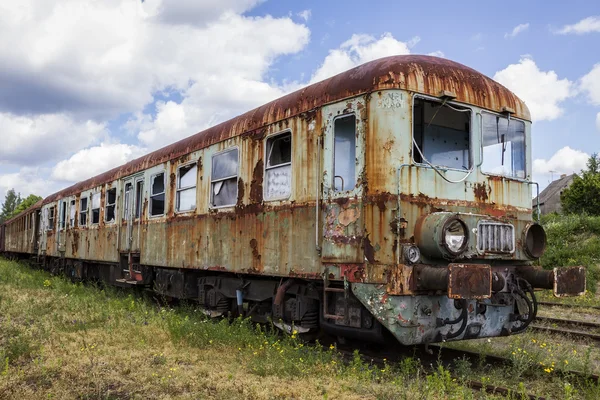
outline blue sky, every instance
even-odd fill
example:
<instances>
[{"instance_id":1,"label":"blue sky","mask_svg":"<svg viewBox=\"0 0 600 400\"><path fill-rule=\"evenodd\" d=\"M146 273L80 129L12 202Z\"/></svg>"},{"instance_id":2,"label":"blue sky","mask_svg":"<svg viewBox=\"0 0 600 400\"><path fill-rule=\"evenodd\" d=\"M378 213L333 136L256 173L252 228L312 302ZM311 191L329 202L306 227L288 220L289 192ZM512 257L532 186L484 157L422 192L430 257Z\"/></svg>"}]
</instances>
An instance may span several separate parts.
<instances>
[{"instance_id":1,"label":"blue sky","mask_svg":"<svg viewBox=\"0 0 600 400\"><path fill-rule=\"evenodd\" d=\"M0 101L0 200L7 189L45 195L201 130L317 80L378 57L395 54L434 54L465 64L499 81L523 98L532 109L534 176L544 187L552 177L581 170L589 154L600 150L600 6L589 1L553 2L504 2L499 4L465 1L459 3L378 1L365 2L342 1L180 0L107 0L99 3L91 0L0 0Z\"/></svg>"}]
</instances>

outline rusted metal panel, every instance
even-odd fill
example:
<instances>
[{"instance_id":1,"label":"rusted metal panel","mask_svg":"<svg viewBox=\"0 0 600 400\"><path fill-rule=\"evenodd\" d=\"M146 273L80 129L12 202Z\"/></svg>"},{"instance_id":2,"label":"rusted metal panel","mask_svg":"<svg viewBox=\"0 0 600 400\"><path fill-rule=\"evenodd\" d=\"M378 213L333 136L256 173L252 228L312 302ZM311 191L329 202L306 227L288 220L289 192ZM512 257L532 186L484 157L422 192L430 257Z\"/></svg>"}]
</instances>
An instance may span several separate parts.
<instances>
[{"instance_id":1,"label":"rusted metal panel","mask_svg":"<svg viewBox=\"0 0 600 400\"><path fill-rule=\"evenodd\" d=\"M449 264L448 269L448 297L454 299L482 299L491 297L492 273L490 265L478 264Z\"/></svg>"},{"instance_id":2,"label":"rusted metal panel","mask_svg":"<svg viewBox=\"0 0 600 400\"><path fill-rule=\"evenodd\" d=\"M554 278L553 287L555 297L577 296L585 294L586 282L586 271L584 267L580 266L573 266L575 267L559 268L554 268Z\"/></svg>"}]
</instances>

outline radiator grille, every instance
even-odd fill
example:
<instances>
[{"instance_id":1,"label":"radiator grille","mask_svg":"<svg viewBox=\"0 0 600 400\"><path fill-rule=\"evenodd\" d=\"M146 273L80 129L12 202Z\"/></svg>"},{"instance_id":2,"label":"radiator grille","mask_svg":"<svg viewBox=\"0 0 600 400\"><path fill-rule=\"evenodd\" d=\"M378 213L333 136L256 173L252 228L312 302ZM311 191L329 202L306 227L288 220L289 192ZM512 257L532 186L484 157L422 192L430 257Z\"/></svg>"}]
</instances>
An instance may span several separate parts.
<instances>
[{"instance_id":1,"label":"radiator grille","mask_svg":"<svg viewBox=\"0 0 600 400\"><path fill-rule=\"evenodd\" d=\"M478 223L478 230L477 247L479 252L510 253L514 251L515 242L513 225L490 221L483 221Z\"/></svg>"}]
</instances>

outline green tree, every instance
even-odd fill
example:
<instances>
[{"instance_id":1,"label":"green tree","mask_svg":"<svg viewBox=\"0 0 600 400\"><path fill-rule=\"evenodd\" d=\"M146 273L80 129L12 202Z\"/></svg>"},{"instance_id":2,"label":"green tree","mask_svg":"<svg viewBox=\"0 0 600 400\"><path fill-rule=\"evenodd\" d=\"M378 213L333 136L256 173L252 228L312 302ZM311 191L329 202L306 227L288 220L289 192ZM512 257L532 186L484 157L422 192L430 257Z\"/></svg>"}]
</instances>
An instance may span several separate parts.
<instances>
[{"instance_id":1,"label":"green tree","mask_svg":"<svg viewBox=\"0 0 600 400\"><path fill-rule=\"evenodd\" d=\"M17 215L22 212L24 211L42 199L42 197L32 194L26 198L20 202L20 203L9 217L10 218Z\"/></svg>"},{"instance_id":2,"label":"green tree","mask_svg":"<svg viewBox=\"0 0 600 400\"><path fill-rule=\"evenodd\" d=\"M561 201L563 213L568 214L577 214L600 215L600 158L596 152L590 156L587 162L587 169L582 171L580 176L575 176L572 185L564 191L561 196Z\"/></svg>"},{"instance_id":3,"label":"green tree","mask_svg":"<svg viewBox=\"0 0 600 400\"><path fill-rule=\"evenodd\" d=\"M14 189L11 189L6 193L4 202L1 209L0 216L0 223L6 220L11 216L13 212L21 202L22 200L20 196L20 193L18 194L15 193Z\"/></svg>"}]
</instances>

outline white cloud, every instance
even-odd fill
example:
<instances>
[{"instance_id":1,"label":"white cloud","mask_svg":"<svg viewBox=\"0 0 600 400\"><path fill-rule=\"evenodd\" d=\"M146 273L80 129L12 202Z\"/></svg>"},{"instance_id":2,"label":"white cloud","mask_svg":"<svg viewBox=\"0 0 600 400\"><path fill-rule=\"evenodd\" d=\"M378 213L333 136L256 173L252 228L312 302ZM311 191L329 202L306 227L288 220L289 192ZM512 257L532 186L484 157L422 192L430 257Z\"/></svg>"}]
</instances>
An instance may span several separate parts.
<instances>
[{"instance_id":1,"label":"white cloud","mask_svg":"<svg viewBox=\"0 0 600 400\"><path fill-rule=\"evenodd\" d=\"M298 13L297 16L304 20L306 22L309 20L312 14L310 9L306 9Z\"/></svg>"},{"instance_id":2,"label":"white cloud","mask_svg":"<svg viewBox=\"0 0 600 400\"><path fill-rule=\"evenodd\" d=\"M89 145L106 136L108 132L104 124L95 122L90 120L78 122L63 114L45 114L34 116L19 116L7 113L0 113L0 134L2 141L0 148L0 164L7 163L21 165L39 165L48 161L57 160L71 153Z\"/></svg>"},{"instance_id":3,"label":"white cloud","mask_svg":"<svg viewBox=\"0 0 600 400\"><path fill-rule=\"evenodd\" d=\"M507 39L511 39L515 37L529 28L529 23L524 23L526 24L520 24L513 28L513 30L509 33L505 33L504 38Z\"/></svg>"},{"instance_id":4,"label":"white cloud","mask_svg":"<svg viewBox=\"0 0 600 400\"><path fill-rule=\"evenodd\" d=\"M533 163L533 174L566 174L577 173L586 167L586 165L589 155L585 152L573 149L568 146L566 146L557 151L550 159L536 159Z\"/></svg>"},{"instance_id":5,"label":"white cloud","mask_svg":"<svg viewBox=\"0 0 600 400\"><path fill-rule=\"evenodd\" d=\"M320 81L364 63L382 57L394 55L410 54L410 48L418 43L421 38L415 37L407 42L398 41L390 33L386 33L378 39L372 36L363 34L355 34L338 48L330 51L322 64L313 75L311 79L311 83Z\"/></svg>"},{"instance_id":6,"label":"white cloud","mask_svg":"<svg viewBox=\"0 0 600 400\"><path fill-rule=\"evenodd\" d=\"M438 50L438 51L431 52L426 55L433 56L443 58L445 57L445 54L441 51Z\"/></svg>"},{"instance_id":7,"label":"white cloud","mask_svg":"<svg viewBox=\"0 0 600 400\"><path fill-rule=\"evenodd\" d=\"M560 106L562 101L570 97L574 94L572 89L573 83L567 79L559 79L557 74L553 71L541 71L532 58L528 57L522 57L518 64L512 64L500 71L496 72L494 79L515 93L526 103L530 110L533 121L549 120L553 120L562 115L563 110Z\"/></svg>"},{"instance_id":8,"label":"white cloud","mask_svg":"<svg viewBox=\"0 0 600 400\"><path fill-rule=\"evenodd\" d=\"M28 195L33 194L44 197L57 191L61 188L61 185L44 177L49 172L44 169L36 167L22 167L18 172L4 174L0 174L0 203L4 201L7 190L14 189L16 193L20 193L22 198L26 198Z\"/></svg>"},{"instance_id":9,"label":"white cloud","mask_svg":"<svg viewBox=\"0 0 600 400\"><path fill-rule=\"evenodd\" d=\"M572 33L581 35L582 34L597 32L600 32L600 16L592 16L585 18L574 24L570 25L566 25L556 33L563 34L572 34Z\"/></svg>"},{"instance_id":10,"label":"white cloud","mask_svg":"<svg viewBox=\"0 0 600 400\"><path fill-rule=\"evenodd\" d=\"M98 146L84 149L76 153L68 159L58 162L51 172L51 178L55 180L75 182L87 179L118 166L122 165L129 161L145 154L146 150L137 146L124 144L118 144L102 143Z\"/></svg>"},{"instance_id":11,"label":"white cloud","mask_svg":"<svg viewBox=\"0 0 600 400\"><path fill-rule=\"evenodd\" d=\"M596 116L596 127L599 132L600 130L600 111Z\"/></svg>"},{"instance_id":12,"label":"white cloud","mask_svg":"<svg viewBox=\"0 0 600 400\"><path fill-rule=\"evenodd\" d=\"M580 90L587 93L590 103L594 105L600 106L600 62L594 66L590 72L581 78L580 85Z\"/></svg>"},{"instance_id":13,"label":"white cloud","mask_svg":"<svg viewBox=\"0 0 600 400\"><path fill-rule=\"evenodd\" d=\"M150 0L146 0L148 7L158 20L173 24L204 25L228 13L240 14L251 9L263 0L214 0L186 1Z\"/></svg>"}]
</instances>

